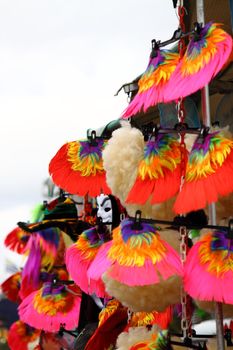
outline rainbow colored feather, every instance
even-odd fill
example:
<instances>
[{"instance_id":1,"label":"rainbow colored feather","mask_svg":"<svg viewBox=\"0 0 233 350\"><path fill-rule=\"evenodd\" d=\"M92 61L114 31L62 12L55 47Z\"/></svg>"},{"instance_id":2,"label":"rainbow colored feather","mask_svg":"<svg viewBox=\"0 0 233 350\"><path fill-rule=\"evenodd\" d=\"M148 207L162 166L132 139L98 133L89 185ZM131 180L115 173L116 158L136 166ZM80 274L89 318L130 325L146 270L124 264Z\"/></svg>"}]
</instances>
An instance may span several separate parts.
<instances>
[{"instance_id":1,"label":"rainbow colored feather","mask_svg":"<svg viewBox=\"0 0 233 350\"><path fill-rule=\"evenodd\" d=\"M108 241L110 242L103 243L100 247L95 257L91 263L87 271L87 276L89 280L97 281L101 281L102 280L102 276L107 270L111 265L112 263L108 258L107 260L107 255L109 250L112 245L112 241Z\"/></svg>"},{"instance_id":2,"label":"rainbow colored feather","mask_svg":"<svg viewBox=\"0 0 233 350\"><path fill-rule=\"evenodd\" d=\"M113 231L113 240L107 252L107 259L110 263L110 267L107 271L107 276L129 286L138 286L155 284L159 283L161 279L165 280L174 275L183 276L182 267L180 259L176 251L165 242L160 237L154 226L151 225L144 222L141 223L141 229L137 230L133 229L133 221L129 219L126 219L122 221L120 226Z\"/></svg>"},{"instance_id":3,"label":"rainbow colored feather","mask_svg":"<svg viewBox=\"0 0 233 350\"><path fill-rule=\"evenodd\" d=\"M217 202L219 195L227 195L233 191L233 140L225 137L223 132L219 131L214 131L206 135L198 137L194 144L188 159L185 181L181 191L178 195L174 207L174 211L180 214L204 208L208 203Z\"/></svg>"},{"instance_id":4,"label":"rainbow colored feather","mask_svg":"<svg viewBox=\"0 0 233 350\"><path fill-rule=\"evenodd\" d=\"M1 289L5 296L11 301L16 302L20 302L19 293L21 281L21 272L16 272L16 273L12 275L4 281L1 285Z\"/></svg>"},{"instance_id":5,"label":"rainbow colored feather","mask_svg":"<svg viewBox=\"0 0 233 350\"><path fill-rule=\"evenodd\" d=\"M67 143L60 148L60 149L50 162L49 167L49 172L55 184L72 194L77 194L81 196L88 194L95 197L102 192L108 194L111 192L106 183L106 175L103 167L102 152L108 142L99 138L93 146L89 141L75 141Z\"/></svg>"},{"instance_id":6,"label":"rainbow colored feather","mask_svg":"<svg viewBox=\"0 0 233 350\"><path fill-rule=\"evenodd\" d=\"M155 327L149 330L145 327L136 327L134 328L129 328L128 332L124 332L119 335L117 342L116 350L120 349L135 350L171 350L172 348L169 342L168 333L166 330L162 331L158 331Z\"/></svg>"},{"instance_id":7,"label":"rainbow colored feather","mask_svg":"<svg viewBox=\"0 0 233 350\"><path fill-rule=\"evenodd\" d=\"M28 241L30 236L30 233L25 231L19 227L16 227L9 233L7 235L4 242L5 246L11 250L19 254L23 254Z\"/></svg>"},{"instance_id":8,"label":"rainbow colored feather","mask_svg":"<svg viewBox=\"0 0 233 350\"><path fill-rule=\"evenodd\" d=\"M58 332L61 324L65 324L65 329L70 330L76 328L78 324L81 300L81 290L77 287L67 287L63 285L55 285L51 282L46 282L41 289L32 293L22 301L18 308L19 314L21 320L38 329L42 329L49 332Z\"/></svg>"},{"instance_id":9,"label":"rainbow colored feather","mask_svg":"<svg viewBox=\"0 0 233 350\"><path fill-rule=\"evenodd\" d=\"M119 301L115 299L111 299L107 304L101 311L99 314L99 322L98 327L99 327L112 315L120 308L122 308L122 306Z\"/></svg>"},{"instance_id":10,"label":"rainbow colored feather","mask_svg":"<svg viewBox=\"0 0 233 350\"><path fill-rule=\"evenodd\" d=\"M157 50L155 57L150 57L148 66L146 70L140 79L138 83L139 87L138 93L130 103L124 112L121 118L128 118L142 111L146 112L148 108L154 106L160 102L164 102L164 96L163 92L165 87L168 83L170 78L174 71L179 61L179 54L171 51L165 50Z\"/></svg>"},{"instance_id":11,"label":"rainbow colored feather","mask_svg":"<svg viewBox=\"0 0 233 350\"><path fill-rule=\"evenodd\" d=\"M168 134L157 134L154 140L149 140L146 144L144 150L144 157L138 165L138 174L135 183L130 191L126 200L127 203L131 203L144 204L150 197L152 204L163 202L174 196L179 190L181 181L181 158L180 143L172 136Z\"/></svg>"},{"instance_id":12,"label":"rainbow colored feather","mask_svg":"<svg viewBox=\"0 0 233 350\"><path fill-rule=\"evenodd\" d=\"M164 99L166 102L190 95L202 88L210 82L224 66L231 55L232 51L232 38L230 35L220 28L220 24L210 22L200 29L200 33L195 33L190 41L183 57L178 65L164 91Z\"/></svg>"},{"instance_id":13,"label":"rainbow colored feather","mask_svg":"<svg viewBox=\"0 0 233 350\"><path fill-rule=\"evenodd\" d=\"M128 349L130 350L165 350L172 349L168 343L168 338L164 336L165 335L161 332L160 332L157 334L152 335L150 340L141 341L135 344Z\"/></svg>"},{"instance_id":14,"label":"rainbow colored feather","mask_svg":"<svg viewBox=\"0 0 233 350\"><path fill-rule=\"evenodd\" d=\"M36 282L32 283L31 279L25 278L24 278L21 284L19 294L20 299L22 300L32 293L33 292L41 288L42 288L44 282L49 282L53 281L54 278L61 280L67 280L69 276L68 277L68 273L65 269L61 268L53 268L51 272L49 273L44 270L44 268L43 267L40 271L37 284Z\"/></svg>"},{"instance_id":15,"label":"rainbow colored feather","mask_svg":"<svg viewBox=\"0 0 233 350\"><path fill-rule=\"evenodd\" d=\"M91 263L94 259L100 247L104 242L104 232L102 236L98 231L96 226L85 231L79 236L78 241L67 249L65 257L66 265L71 277L75 282L85 293L90 294L96 293L95 294L100 297L104 297L107 295L102 280L96 281L92 279L88 279L87 271Z\"/></svg>"},{"instance_id":16,"label":"rainbow colored feather","mask_svg":"<svg viewBox=\"0 0 233 350\"><path fill-rule=\"evenodd\" d=\"M228 304L233 304L232 284L233 278L233 241L226 237L226 232L216 231L215 232L204 235L190 250L188 254L184 270L184 285L185 289L193 298L201 300L222 302Z\"/></svg>"},{"instance_id":17,"label":"rainbow colored feather","mask_svg":"<svg viewBox=\"0 0 233 350\"><path fill-rule=\"evenodd\" d=\"M159 312L155 311L151 312L136 312L132 314L130 322L130 326L132 327L136 327L152 325L158 325L160 329L168 329L168 327L172 319L172 307L170 306L163 312Z\"/></svg>"},{"instance_id":18,"label":"rainbow colored feather","mask_svg":"<svg viewBox=\"0 0 233 350\"><path fill-rule=\"evenodd\" d=\"M40 277L40 272L42 267L46 267L47 271L50 271L54 264L57 257L57 255L61 233L59 229L52 227L40 231L34 232L31 235L27 245L25 248L25 254L28 254L28 257L22 273L22 290L24 290L26 284L26 288L29 284L34 290L39 287Z\"/></svg>"},{"instance_id":19,"label":"rainbow colored feather","mask_svg":"<svg viewBox=\"0 0 233 350\"><path fill-rule=\"evenodd\" d=\"M39 342L40 331L29 326L23 322L19 320L15 322L14 322L11 326L8 333L8 344L11 350L29 350L29 345L37 340L37 338Z\"/></svg>"}]
</instances>

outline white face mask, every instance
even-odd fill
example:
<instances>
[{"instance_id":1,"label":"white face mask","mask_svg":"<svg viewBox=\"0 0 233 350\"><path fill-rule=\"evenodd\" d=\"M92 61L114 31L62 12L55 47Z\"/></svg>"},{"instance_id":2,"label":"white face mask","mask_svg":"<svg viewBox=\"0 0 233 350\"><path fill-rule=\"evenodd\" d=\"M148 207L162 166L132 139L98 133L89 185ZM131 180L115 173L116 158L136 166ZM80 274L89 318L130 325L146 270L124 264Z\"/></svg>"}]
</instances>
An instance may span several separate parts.
<instances>
[{"instance_id":1,"label":"white face mask","mask_svg":"<svg viewBox=\"0 0 233 350\"><path fill-rule=\"evenodd\" d=\"M97 195L96 201L97 199L97 209L98 207L97 213L97 217L102 219L102 222L105 223L112 223L112 218L113 220L112 213L112 204L110 198L106 195L102 194L98 196Z\"/></svg>"}]
</instances>

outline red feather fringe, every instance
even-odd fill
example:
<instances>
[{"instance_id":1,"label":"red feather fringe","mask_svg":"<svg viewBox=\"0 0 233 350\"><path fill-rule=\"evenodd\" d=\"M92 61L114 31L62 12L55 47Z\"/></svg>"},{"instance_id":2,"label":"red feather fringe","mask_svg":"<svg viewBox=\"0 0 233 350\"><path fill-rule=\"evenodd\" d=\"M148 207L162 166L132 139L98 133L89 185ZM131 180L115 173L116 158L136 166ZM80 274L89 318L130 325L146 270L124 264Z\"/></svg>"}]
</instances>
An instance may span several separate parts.
<instances>
[{"instance_id":1,"label":"red feather fringe","mask_svg":"<svg viewBox=\"0 0 233 350\"><path fill-rule=\"evenodd\" d=\"M2 283L1 287L2 291L4 294L10 301L15 302L20 302L19 292L20 288L21 278L21 272L17 272L11 276L6 280Z\"/></svg>"},{"instance_id":2,"label":"red feather fringe","mask_svg":"<svg viewBox=\"0 0 233 350\"><path fill-rule=\"evenodd\" d=\"M4 242L5 246L13 251L17 252L19 254L23 254L24 252L25 247L27 243L30 233L23 231L20 227L16 227L7 235Z\"/></svg>"},{"instance_id":3,"label":"red feather fringe","mask_svg":"<svg viewBox=\"0 0 233 350\"><path fill-rule=\"evenodd\" d=\"M71 194L76 194L81 196L85 196L88 192L89 196L96 197L102 192L106 194L110 194L111 192L106 182L106 174L104 171L103 173L89 176L82 176L78 171L74 171L71 166L73 165L68 161L67 157L68 147L68 142L60 148L60 149L50 162L49 167L49 171L55 184Z\"/></svg>"},{"instance_id":4,"label":"red feather fringe","mask_svg":"<svg viewBox=\"0 0 233 350\"><path fill-rule=\"evenodd\" d=\"M99 327L97 329L88 342L85 348L85 350L94 350L92 349L98 350L109 349L109 347L115 344L118 336L125 328L127 324L128 317L127 310L126 308L119 308Z\"/></svg>"},{"instance_id":5,"label":"red feather fringe","mask_svg":"<svg viewBox=\"0 0 233 350\"><path fill-rule=\"evenodd\" d=\"M164 169L164 177L154 180L148 178L144 180L140 179L140 177L137 178L135 183L128 195L126 203L130 203L145 204L149 197L151 197L151 204L161 203L173 197L179 191L181 179L181 170L179 165L173 172Z\"/></svg>"},{"instance_id":6,"label":"red feather fringe","mask_svg":"<svg viewBox=\"0 0 233 350\"><path fill-rule=\"evenodd\" d=\"M208 204L215 202L217 202L219 195L227 195L233 191L233 150L231 152L222 165L222 166L217 169L216 172L210 175L199 180L185 182L180 193L178 195L175 203L173 209L175 213L180 214L189 212L204 208Z\"/></svg>"}]
</instances>

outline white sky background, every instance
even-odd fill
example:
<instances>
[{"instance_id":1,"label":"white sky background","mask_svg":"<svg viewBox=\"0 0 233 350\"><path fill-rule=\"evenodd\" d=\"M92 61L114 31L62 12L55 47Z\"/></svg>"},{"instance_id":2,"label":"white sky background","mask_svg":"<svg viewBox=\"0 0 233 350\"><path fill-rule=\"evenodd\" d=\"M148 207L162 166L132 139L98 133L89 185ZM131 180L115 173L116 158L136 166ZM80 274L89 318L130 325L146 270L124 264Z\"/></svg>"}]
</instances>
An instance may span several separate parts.
<instances>
[{"instance_id":1,"label":"white sky background","mask_svg":"<svg viewBox=\"0 0 233 350\"><path fill-rule=\"evenodd\" d=\"M85 137L87 128L98 128L119 117L128 103L126 96L122 91L118 97L113 96L121 85L132 80L144 71L147 65L150 52L152 39L163 40L169 39L178 25L177 17L171 0L8 0L0 0L0 128L1 156L0 207L0 283L3 277L5 256L13 257L3 248L2 241L7 233L16 226L17 221L29 221L31 208L36 204L43 201L42 190L42 183L48 176L48 165L50 160L65 142Z\"/></svg>"}]
</instances>

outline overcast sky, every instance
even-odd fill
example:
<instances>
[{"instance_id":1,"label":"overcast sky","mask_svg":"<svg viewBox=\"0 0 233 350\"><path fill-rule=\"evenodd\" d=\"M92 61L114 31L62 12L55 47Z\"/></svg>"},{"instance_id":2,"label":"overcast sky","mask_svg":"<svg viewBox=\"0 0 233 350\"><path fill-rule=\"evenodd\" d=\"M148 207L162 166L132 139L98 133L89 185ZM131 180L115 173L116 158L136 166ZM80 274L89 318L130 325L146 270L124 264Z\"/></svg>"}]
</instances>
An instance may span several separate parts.
<instances>
[{"instance_id":1,"label":"overcast sky","mask_svg":"<svg viewBox=\"0 0 233 350\"><path fill-rule=\"evenodd\" d=\"M123 92L117 97L113 96L122 84L132 80L144 71L147 65L150 52L152 39L163 40L169 39L178 25L177 17L171 0L19 0L0 0L0 112L1 172L0 191L1 195L0 208L0 240L20 221L29 220L30 210L36 203L43 201L42 190L42 183L48 176L48 165L50 160L65 142L85 137L87 128L98 128L119 117L127 104L127 99ZM10 255L4 251L1 257ZM3 262L0 271L3 274Z\"/></svg>"}]
</instances>

